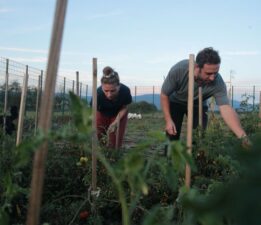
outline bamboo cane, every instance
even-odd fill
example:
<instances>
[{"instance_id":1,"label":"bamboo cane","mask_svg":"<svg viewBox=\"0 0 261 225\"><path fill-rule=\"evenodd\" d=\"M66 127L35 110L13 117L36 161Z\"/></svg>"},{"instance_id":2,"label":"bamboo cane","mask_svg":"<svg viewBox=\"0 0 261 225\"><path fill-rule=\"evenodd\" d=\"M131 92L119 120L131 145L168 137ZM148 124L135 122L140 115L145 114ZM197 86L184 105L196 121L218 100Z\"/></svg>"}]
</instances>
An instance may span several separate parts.
<instances>
[{"instance_id":1,"label":"bamboo cane","mask_svg":"<svg viewBox=\"0 0 261 225\"><path fill-rule=\"evenodd\" d=\"M63 32L66 10L67 4L67 0L57 0L56 4L56 8L52 32L51 44L49 52L48 62L47 67L47 72L45 86L45 90L42 96L41 106L40 109L39 128L43 130L46 134L50 128L54 94L57 74L58 67L60 56L60 52L62 41ZM33 167L33 171L31 183L31 191L29 201L29 206L27 214L27 218L26 225L39 225L40 204L41 206L43 183L44 179L45 167L45 161L47 154L47 140L39 148L36 152L34 156Z\"/></svg>"},{"instance_id":2,"label":"bamboo cane","mask_svg":"<svg viewBox=\"0 0 261 225\"><path fill-rule=\"evenodd\" d=\"M92 120L92 127L93 131L92 142L92 191L96 191L97 187L97 170L96 172L97 166L97 157L96 153L98 144L97 143L96 121L97 113L97 58L93 58L93 77L92 98L92 115L93 113Z\"/></svg>"},{"instance_id":3,"label":"bamboo cane","mask_svg":"<svg viewBox=\"0 0 261 225\"><path fill-rule=\"evenodd\" d=\"M191 54L189 56L189 74L188 93L188 107L187 126L187 150L190 155L192 152L192 139L193 119L193 106L194 86L194 56L195 55ZM186 163L185 178L185 184L189 189L191 182L191 169L189 165L187 164Z\"/></svg>"}]
</instances>

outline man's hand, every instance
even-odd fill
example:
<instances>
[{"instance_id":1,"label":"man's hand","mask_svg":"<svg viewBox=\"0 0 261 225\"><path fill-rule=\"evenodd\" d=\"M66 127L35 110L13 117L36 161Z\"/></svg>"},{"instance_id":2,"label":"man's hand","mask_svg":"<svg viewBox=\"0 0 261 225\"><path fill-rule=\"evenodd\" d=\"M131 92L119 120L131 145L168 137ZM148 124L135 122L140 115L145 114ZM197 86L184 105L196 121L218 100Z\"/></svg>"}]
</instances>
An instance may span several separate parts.
<instances>
[{"instance_id":1,"label":"man's hand","mask_svg":"<svg viewBox=\"0 0 261 225\"><path fill-rule=\"evenodd\" d=\"M170 135L176 135L177 133L176 127L173 121L168 121L166 124L165 131Z\"/></svg>"},{"instance_id":2,"label":"man's hand","mask_svg":"<svg viewBox=\"0 0 261 225\"><path fill-rule=\"evenodd\" d=\"M252 143L249 139L247 135L245 135L240 138L241 142L241 146L245 149L247 149L247 150L251 148L252 144Z\"/></svg>"}]
</instances>

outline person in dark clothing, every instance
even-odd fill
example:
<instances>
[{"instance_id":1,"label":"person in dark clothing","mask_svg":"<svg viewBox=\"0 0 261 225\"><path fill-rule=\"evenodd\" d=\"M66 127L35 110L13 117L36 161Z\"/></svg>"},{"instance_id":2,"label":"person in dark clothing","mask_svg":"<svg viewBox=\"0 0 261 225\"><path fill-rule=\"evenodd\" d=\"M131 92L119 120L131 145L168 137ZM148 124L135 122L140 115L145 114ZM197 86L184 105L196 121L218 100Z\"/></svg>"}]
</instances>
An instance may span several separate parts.
<instances>
[{"instance_id":1,"label":"person in dark clothing","mask_svg":"<svg viewBox=\"0 0 261 225\"><path fill-rule=\"evenodd\" d=\"M127 106L132 102L132 98L130 90L127 86L121 83L119 77L118 73L113 69L108 66L103 69L103 75L101 79L101 86L97 88L97 121L96 119L97 136L100 142L103 142L103 138L107 136L108 141L107 146L111 148L117 148L121 147L123 140L124 135L127 124L127 119L128 111ZM117 144L116 135L117 137L117 126L119 124L119 128L118 147ZM92 106L92 100L91 103Z\"/></svg>"},{"instance_id":2,"label":"person in dark clothing","mask_svg":"<svg viewBox=\"0 0 261 225\"><path fill-rule=\"evenodd\" d=\"M210 47L202 50L197 54L194 69L194 77L195 81L194 90L194 121L193 128L197 128L198 124L198 87L201 86L203 95L203 128L206 128L207 124L207 99L213 96L216 102L219 107L220 113L224 121L233 133L240 139L246 139L247 137L246 133L242 127L239 119L234 109L230 106L225 83L223 80L219 71L221 59L217 51ZM166 124L165 129L170 140L179 140L180 136L183 119L183 117L187 112L188 87L189 61L187 60L182 60L174 65L170 70L162 86L161 93L161 104Z\"/></svg>"},{"instance_id":3,"label":"person in dark clothing","mask_svg":"<svg viewBox=\"0 0 261 225\"><path fill-rule=\"evenodd\" d=\"M16 106L11 106L10 111L10 115L5 117L5 129L4 127L4 115L0 116L0 124L3 129L4 130L5 130L5 133L9 135L13 135L12 134L16 129L16 125L15 127L14 120L16 120L18 117L18 107Z\"/></svg>"}]
</instances>

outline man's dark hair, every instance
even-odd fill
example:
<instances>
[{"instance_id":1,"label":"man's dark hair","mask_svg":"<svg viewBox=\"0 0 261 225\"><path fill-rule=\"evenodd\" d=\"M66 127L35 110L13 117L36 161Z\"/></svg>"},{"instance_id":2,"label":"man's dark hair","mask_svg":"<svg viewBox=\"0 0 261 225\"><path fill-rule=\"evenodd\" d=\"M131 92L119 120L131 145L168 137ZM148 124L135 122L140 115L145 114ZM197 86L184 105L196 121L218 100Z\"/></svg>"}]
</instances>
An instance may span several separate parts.
<instances>
[{"instance_id":1,"label":"man's dark hair","mask_svg":"<svg viewBox=\"0 0 261 225\"><path fill-rule=\"evenodd\" d=\"M204 64L219 64L221 63L221 59L218 53L219 52L215 50L211 47L207 47L209 48L205 48L198 53L196 57L196 63L198 64L199 68L203 68Z\"/></svg>"}]
</instances>

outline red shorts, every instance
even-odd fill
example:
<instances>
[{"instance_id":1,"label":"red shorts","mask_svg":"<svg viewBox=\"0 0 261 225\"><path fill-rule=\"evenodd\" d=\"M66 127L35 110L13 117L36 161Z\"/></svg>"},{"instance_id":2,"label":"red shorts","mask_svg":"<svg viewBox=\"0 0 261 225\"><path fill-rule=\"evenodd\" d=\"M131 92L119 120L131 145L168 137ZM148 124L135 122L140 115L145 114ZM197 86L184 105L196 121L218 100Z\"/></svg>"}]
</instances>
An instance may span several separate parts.
<instances>
[{"instance_id":1,"label":"red shorts","mask_svg":"<svg viewBox=\"0 0 261 225\"><path fill-rule=\"evenodd\" d=\"M107 116L97 111L96 117L97 117L96 123L97 135L99 141L104 144L106 143L106 140L108 140L107 146L111 148L118 148L122 146L123 139L127 123L127 112L120 121L119 132L118 142L118 146L116 146L117 142L116 138L117 134L117 129L109 134L109 137L107 137L107 131L110 125L116 118L116 116L112 117Z\"/></svg>"}]
</instances>

